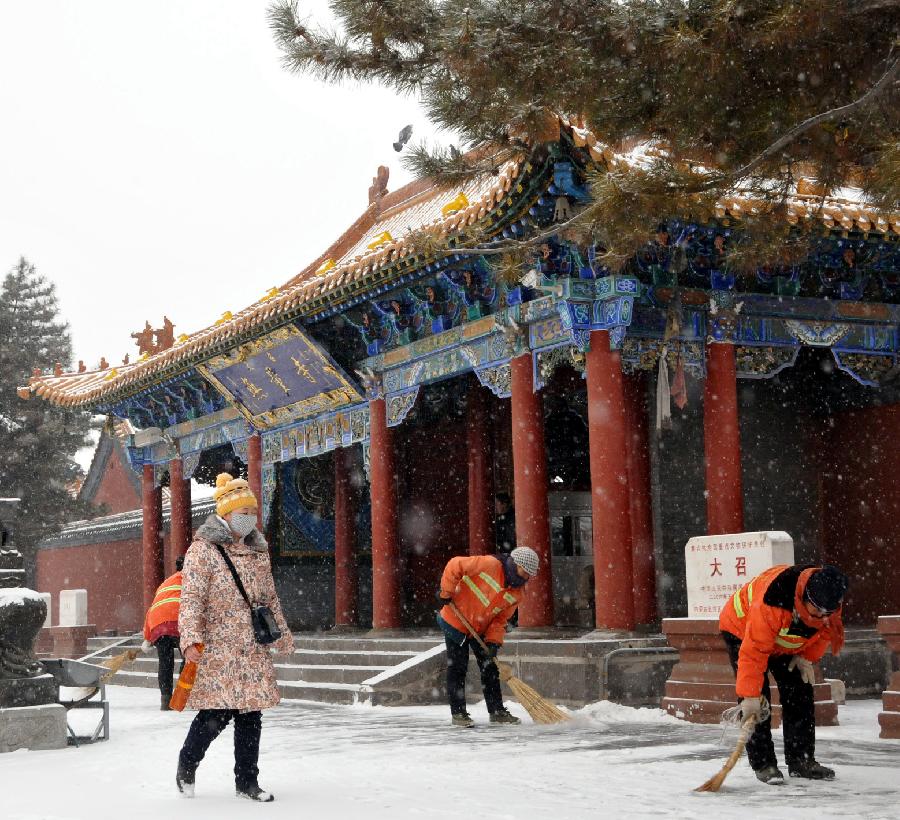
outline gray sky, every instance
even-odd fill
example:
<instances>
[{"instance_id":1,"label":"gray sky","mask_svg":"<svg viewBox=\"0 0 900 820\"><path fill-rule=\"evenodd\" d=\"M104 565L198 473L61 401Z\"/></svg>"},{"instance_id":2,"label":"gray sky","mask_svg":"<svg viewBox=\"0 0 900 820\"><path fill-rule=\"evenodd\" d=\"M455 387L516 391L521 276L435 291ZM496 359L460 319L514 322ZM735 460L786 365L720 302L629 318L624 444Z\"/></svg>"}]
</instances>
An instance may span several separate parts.
<instances>
[{"instance_id":1,"label":"gray sky","mask_svg":"<svg viewBox=\"0 0 900 820\"><path fill-rule=\"evenodd\" d=\"M289 278L320 254L366 208L368 188L379 164L389 165L391 191L409 180L391 146L404 124L413 123L416 138L435 138L416 102L372 86L327 86L283 70L265 19L267 0L188 0L166 3L108 0L19 2L0 0L0 273L5 273L23 254L57 285L61 311L70 324L77 358L94 368L102 354L113 364L138 351L129 335L148 319L155 328L166 314L176 325L175 335L204 328L227 310L241 309ZM304 3L315 16L328 12L325 0Z\"/></svg>"}]
</instances>

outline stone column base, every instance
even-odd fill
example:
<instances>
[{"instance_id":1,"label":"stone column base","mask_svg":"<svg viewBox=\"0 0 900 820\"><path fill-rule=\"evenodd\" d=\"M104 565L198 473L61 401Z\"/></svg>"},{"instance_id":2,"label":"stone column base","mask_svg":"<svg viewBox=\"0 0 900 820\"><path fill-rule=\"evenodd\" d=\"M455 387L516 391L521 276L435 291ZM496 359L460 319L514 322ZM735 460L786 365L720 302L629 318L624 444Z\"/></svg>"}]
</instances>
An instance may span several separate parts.
<instances>
[{"instance_id":1,"label":"stone column base","mask_svg":"<svg viewBox=\"0 0 900 820\"><path fill-rule=\"evenodd\" d=\"M718 723L724 710L736 704L735 676L731 667L726 646L721 637L717 620L680 618L663 620L663 630L670 645L679 651L679 659L667 681L661 707L674 716L689 722L708 724ZM838 725L837 704L832 700L831 685L825 682L821 671L816 667L817 682L814 687L816 726ZM777 687L770 675L769 681L772 695L772 726L780 725L781 713Z\"/></svg>"},{"instance_id":2,"label":"stone column base","mask_svg":"<svg viewBox=\"0 0 900 820\"><path fill-rule=\"evenodd\" d=\"M887 688L883 693L883 710L878 717L881 728L880 737L888 739L900 739L900 671L895 671L892 676ZM900 615L878 617L877 630L882 636L895 656L900 656Z\"/></svg>"},{"instance_id":3,"label":"stone column base","mask_svg":"<svg viewBox=\"0 0 900 820\"><path fill-rule=\"evenodd\" d=\"M35 650L45 656L71 658L79 658L87 654L87 639L97 635L96 625L85 625L83 626L66 626L46 627L40 630L35 646Z\"/></svg>"},{"instance_id":4,"label":"stone column base","mask_svg":"<svg viewBox=\"0 0 900 820\"><path fill-rule=\"evenodd\" d=\"M18 749L41 750L58 749L67 747L66 712L65 708L57 703L45 705L0 709L0 753L14 751Z\"/></svg>"}]
</instances>

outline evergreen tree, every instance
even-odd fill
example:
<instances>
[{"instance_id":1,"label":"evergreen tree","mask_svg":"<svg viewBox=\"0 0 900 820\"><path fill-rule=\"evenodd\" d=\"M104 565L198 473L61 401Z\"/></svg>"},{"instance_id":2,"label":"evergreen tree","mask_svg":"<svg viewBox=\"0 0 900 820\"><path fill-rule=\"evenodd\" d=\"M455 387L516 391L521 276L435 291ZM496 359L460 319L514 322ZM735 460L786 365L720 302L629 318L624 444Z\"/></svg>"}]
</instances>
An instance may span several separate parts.
<instances>
[{"instance_id":1,"label":"evergreen tree","mask_svg":"<svg viewBox=\"0 0 900 820\"><path fill-rule=\"evenodd\" d=\"M0 495L21 498L14 524L16 545L24 555L27 574L33 579L36 545L40 539L59 529L68 521L87 514L88 508L74 499L68 489L81 471L72 456L89 443L86 436L90 426L90 417L86 413L58 407L41 400L22 400L17 394L17 387L26 384L33 368L52 370L58 362L65 368L71 365L72 351L68 325L59 319L54 285L36 272L35 267L22 257L4 279L0 293Z\"/></svg>"},{"instance_id":2,"label":"evergreen tree","mask_svg":"<svg viewBox=\"0 0 900 820\"><path fill-rule=\"evenodd\" d=\"M769 246L784 234L784 200L800 178L814 178L822 196L848 185L860 187L883 210L900 210L900 67L896 45L900 31L900 4L895 0L466 0L334 0L330 4L342 30L329 31L302 17L302 3L279 0L270 7L270 22L286 68L332 81L371 80L420 97L430 120L459 137L461 149L483 148L474 154L453 146L431 150L422 145L411 147L406 163L413 170L454 185L473 173L495 170L498 164L552 138L560 116L588 128L613 151L625 151L644 141L643 162L625 165L606 152L591 179L594 202L578 216L622 262L644 240L660 217L710 214L716 201L739 189L763 203L748 220Z\"/></svg>"}]
</instances>

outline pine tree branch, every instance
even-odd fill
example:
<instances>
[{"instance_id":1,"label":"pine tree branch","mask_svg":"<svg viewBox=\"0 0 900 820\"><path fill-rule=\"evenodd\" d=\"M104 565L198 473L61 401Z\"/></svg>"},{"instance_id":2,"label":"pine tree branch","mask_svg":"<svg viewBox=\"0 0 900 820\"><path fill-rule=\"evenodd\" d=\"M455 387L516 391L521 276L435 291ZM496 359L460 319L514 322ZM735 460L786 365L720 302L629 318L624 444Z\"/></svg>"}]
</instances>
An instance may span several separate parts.
<instances>
[{"instance_id":1,"label":"pine tree branch","mask_svg":"<svg viewBox=\"0 0 900 820\"><path fill-rule=\"evenodd\" d=\"M738 180L748 176L766 160L803 134L819 124L840 119L866 106L886 91L900 72L900 58L897 58L888 68L881 77L863 96L848 104L821 113L809 118L791 129L745 165L737 170L724 175L723 180L729 179Z\"/></svg>"}]
</instances>

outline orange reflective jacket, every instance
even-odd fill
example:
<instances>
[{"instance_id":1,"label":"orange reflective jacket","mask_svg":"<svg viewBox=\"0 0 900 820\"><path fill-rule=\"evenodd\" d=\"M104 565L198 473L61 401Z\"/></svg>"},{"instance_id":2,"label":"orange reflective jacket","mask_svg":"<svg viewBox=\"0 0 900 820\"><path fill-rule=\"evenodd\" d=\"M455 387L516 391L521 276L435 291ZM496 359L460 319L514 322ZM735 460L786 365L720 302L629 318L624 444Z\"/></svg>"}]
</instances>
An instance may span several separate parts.
<instances>
[{"instance_id":1,"label":"orange reflective jacket","mask_svg":"<svg viewBox=\"0 0 900 820\"><path fill-rule=\"evenodd\" d=\"M495 556L456 556L448 562L441 579L440 589L443 597L450 597L455 605L478 633L489 643L503 644L506 623L516 609L519 599L511 588L506 588L503 563ZM444 606L440 613L442 618L454 628L467 635L468 631L449 606Z\"/></svg>"},{"instance_id":2,"label":"orange reflective jacket","mask_svg":"<svg viewBox=\"0 0 900 820\"><path fill-rule=\"evenodd\" d=\"M830 642L834 654L838 654L843 644L843 627L840 608L828 618L813 618L801 603L808 579L819 567L779 565L765 571L734 593L722 609L719 620L720 629L741 639L736 686L737 697L755 697L760 695L770 655L799 655L814 663L821 659Z\"/></svg>"},{"instance_id":3,"label":"orange reflective jacket","mask_svg":"<svg viewBox=\"0 0 900 820\"><path fill-rule=\"evenodd\" d=\"M157 590L153 601L145 616L143 633L146 640L154 642L163 635L179 637L178 620L182 583L182 572L177 572L164 581Z\"/></svg>"}]
</instances>

